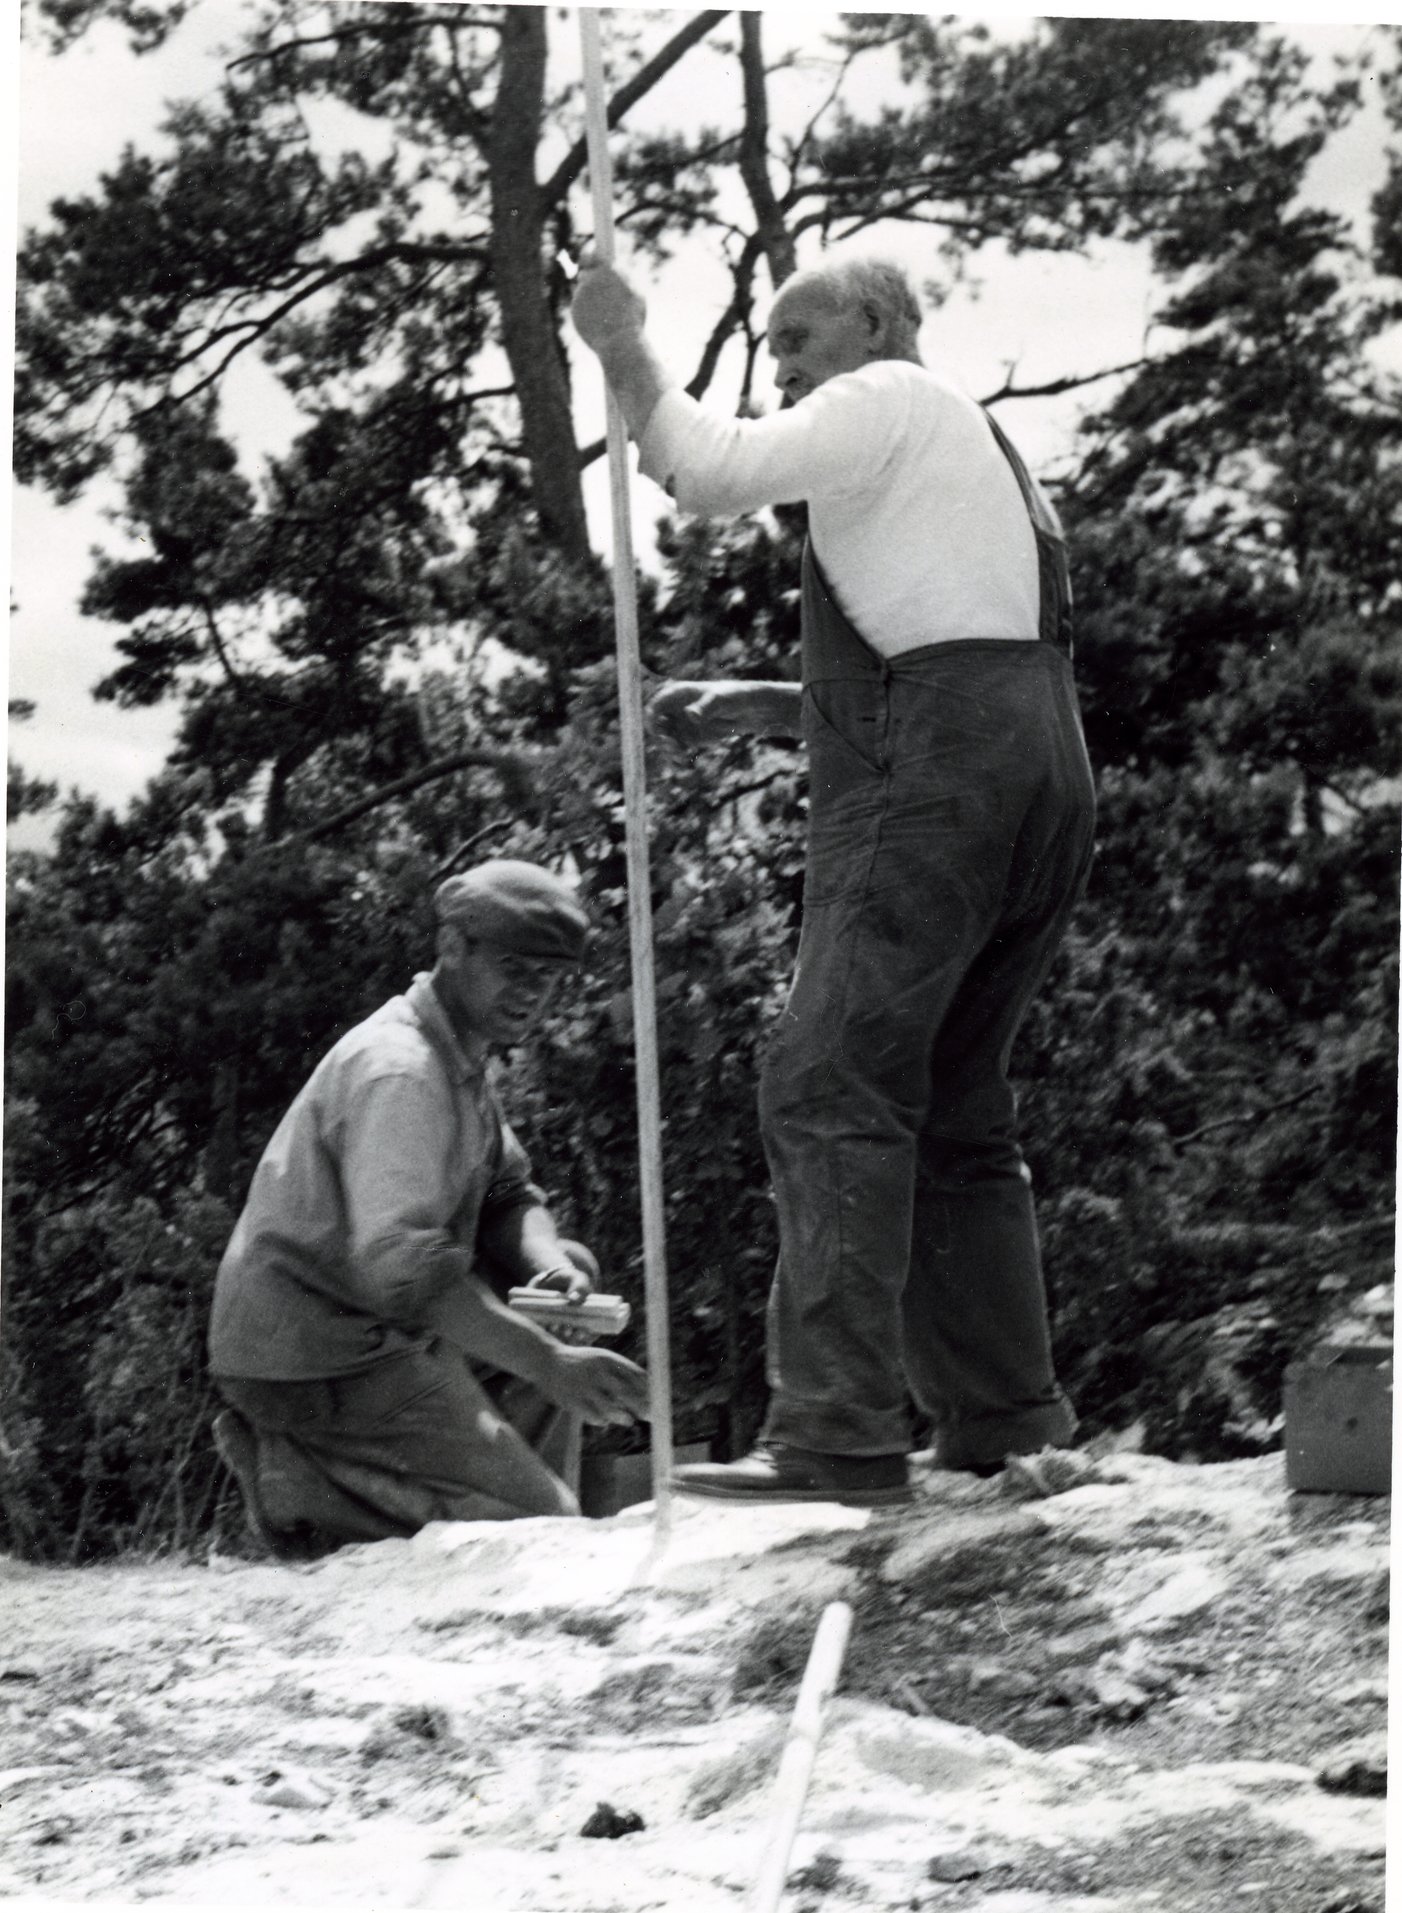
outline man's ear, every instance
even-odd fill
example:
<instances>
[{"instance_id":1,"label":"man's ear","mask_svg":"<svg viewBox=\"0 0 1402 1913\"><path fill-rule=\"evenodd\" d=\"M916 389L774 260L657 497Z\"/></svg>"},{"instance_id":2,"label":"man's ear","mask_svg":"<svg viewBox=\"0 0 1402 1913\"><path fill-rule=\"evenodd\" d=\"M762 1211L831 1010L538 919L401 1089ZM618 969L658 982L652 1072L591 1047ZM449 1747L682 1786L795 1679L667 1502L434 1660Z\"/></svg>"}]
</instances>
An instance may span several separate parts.
<instances>
[{"instance_id":1,"label":"man's ear","mask_svg":"<svg viewBox=\"0 0 1402 1913\"><path fill-rule=\"evenodd\" d=\"M879 308L874 303L868 302L862 305L862 315L868 335L869 343L874 346L880 344L884 340L885 326L885 319Z\"/></svg>"}]
</instances>

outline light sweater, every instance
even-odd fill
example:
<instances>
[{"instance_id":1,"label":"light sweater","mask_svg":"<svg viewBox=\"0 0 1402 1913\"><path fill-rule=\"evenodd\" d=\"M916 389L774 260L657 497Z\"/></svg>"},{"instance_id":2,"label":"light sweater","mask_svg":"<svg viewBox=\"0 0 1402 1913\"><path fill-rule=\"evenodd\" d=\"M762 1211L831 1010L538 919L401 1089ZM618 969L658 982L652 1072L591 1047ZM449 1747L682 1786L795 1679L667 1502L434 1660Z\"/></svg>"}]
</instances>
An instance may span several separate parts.
<instances>
[{"instance_id":1,"label":"light sweater","mask_svg":"<svg viewBox=\"0 0 1402 1913\"><path fill-rule=\"evenodd\" d=\"M807 502L813 552L845 615L877 652L888 657L920 645L976 637L1034 641L1038 635L1038 567L1034 534L1016 478L978 405L937 373L907 360L884 360L827 381L791 408L760 420L728 419L708 413L681 389L671 389L657 402L641 440L641 470L668 488L683 512L723 516L781 503Z\"/></svg>"},{"instance_id":2,"label":"light sweater","mask_svg":"<svg viewBox=\"0 0 1402 1913\"><path fill-rule=\"evenodd\" d=\"M530 1161L503 1116L485 1075L485 1058L461 1046L427 972L339 1039L298 1094L265 1150L216 1279L210 1336L210 1362L214 1372L274 1381L356 1373L440 1334L471 1354L460 1291L474 1271L478 1229L486 1214L545 1200L531 1181Z\"/></svg>"}]
</instances>

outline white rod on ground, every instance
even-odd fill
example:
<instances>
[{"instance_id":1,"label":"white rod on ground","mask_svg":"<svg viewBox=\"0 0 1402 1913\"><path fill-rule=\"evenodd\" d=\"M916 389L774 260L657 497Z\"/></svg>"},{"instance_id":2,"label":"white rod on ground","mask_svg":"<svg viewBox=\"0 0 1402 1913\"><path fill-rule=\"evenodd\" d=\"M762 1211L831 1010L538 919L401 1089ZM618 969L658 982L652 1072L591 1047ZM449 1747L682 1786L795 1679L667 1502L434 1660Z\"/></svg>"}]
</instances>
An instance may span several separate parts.
<instances>
[{"instance_id":1,"label":"white rod on ground","mask_svg":"<svg viewBox=\"0 0 1402 1913\"><path fill-rule=\"evenodd\" d=\"M607 400L607 450L611 488L613 544L613 580L626 836L636 1082L640 1148L640 1172L652 1456L652 1484L658 1530L666 1531L671 1514L672 1417L655 990L646 809L642 688L629 491L629 457L626 427L612 391ZM597 256L607 264L615 257L607 119L598 9L579 10L585 90L587 148Z\"/></svg>"},{"instance_id":2,"label":"white rod on ground","mask_svg":"<svg viewBox=\"0 0 1402 1913\"><path fill-rule=\"evenodd\" d=\"M825 1607L814 1637L776 1779L770 1827L762 1860L745 1913L775 1913L783 1894L789 1868L790 1854L802 1813L822 1730L824 1710L838 1682L853 1618L851 1607L838 1601Z\"/></svg>"}]
</instances>

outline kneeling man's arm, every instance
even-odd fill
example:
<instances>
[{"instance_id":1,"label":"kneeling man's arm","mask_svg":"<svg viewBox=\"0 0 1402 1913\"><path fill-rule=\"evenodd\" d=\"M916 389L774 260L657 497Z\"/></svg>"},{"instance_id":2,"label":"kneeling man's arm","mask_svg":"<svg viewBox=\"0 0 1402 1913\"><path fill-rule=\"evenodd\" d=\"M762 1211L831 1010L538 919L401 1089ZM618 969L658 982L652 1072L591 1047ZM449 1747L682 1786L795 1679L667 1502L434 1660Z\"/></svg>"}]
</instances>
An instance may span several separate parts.
<instances>
[{"instance_id":1,"label":"kneeling man's arm","mask_svg":"<svg viewBox=\"0 0 1402 1913\"><path fill-rule=\"evenodd\" d=\"M471 1357L532 1382L546 1398L593 1421L627 1423L647 1414L647 1386L644 1371L612 1351L568 1347L501 1301L475 1271L473 1253L450 1233L451 1194L441 1186L443 1116L422 1084L398 1075L364 1085L343 1137L340 1164L351 1228L351 1260L363 1307L386 1320L437 1333ZM534 1219L506 1227L523 1234L522 1253L533 1258L559 1246L559 1237L543 1205L529 1204Z\"/></svg>"},{"instance_id":2,"label":"kneeling man's arm","mask_svg":"<svg viewBox=\"0 0 1402 1913\"><path fill-rule=\"evenodd\" d=\"M582 1302L593 1289L591 1274L579 1264L579 1245L567 1246L538 1190L526 1183L513 1200L487 1199L479 1225L478 1242L481 1249L512 1285L535 1285L562 1292L570 1302Z\"/></svg>"},{"instance_id":3,"label":"kneeling man's arm","mask_svg":"<svg viewBox=\"0 0 1402 1913\"><path fill-rule=\"evenodd\" d=\"M470 1271L439 1298L436 1310L438 1331L467 1354L526 1379L550 1401L594 1423L626 1425L648 1416L648 1391L644 1370L612 1350L567 1346L501 1302L475 1273Z\"/></svg>"}]
</instances>

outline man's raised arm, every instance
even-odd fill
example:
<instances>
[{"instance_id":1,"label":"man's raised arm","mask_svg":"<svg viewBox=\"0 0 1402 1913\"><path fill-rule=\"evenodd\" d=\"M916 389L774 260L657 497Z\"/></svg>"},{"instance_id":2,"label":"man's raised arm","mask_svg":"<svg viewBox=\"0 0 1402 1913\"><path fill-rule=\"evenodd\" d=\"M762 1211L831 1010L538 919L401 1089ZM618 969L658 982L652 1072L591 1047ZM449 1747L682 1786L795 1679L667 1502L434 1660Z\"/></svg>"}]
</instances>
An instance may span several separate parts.
<instances>
[{"instance_id":1,"label":"man's raised arm","mask_svg":"<svg viewBox=\"0 0 1402 1913\"><path fill-rule=\"evenodd\" d=\"M609 385L620 406L630 438L640 443L659 398L677 384L654 350L645 333L646 305L640 295L616 269L585 257L573 298L570 315L581 337L599 357Z\"/></svg>"}]
</instances>

